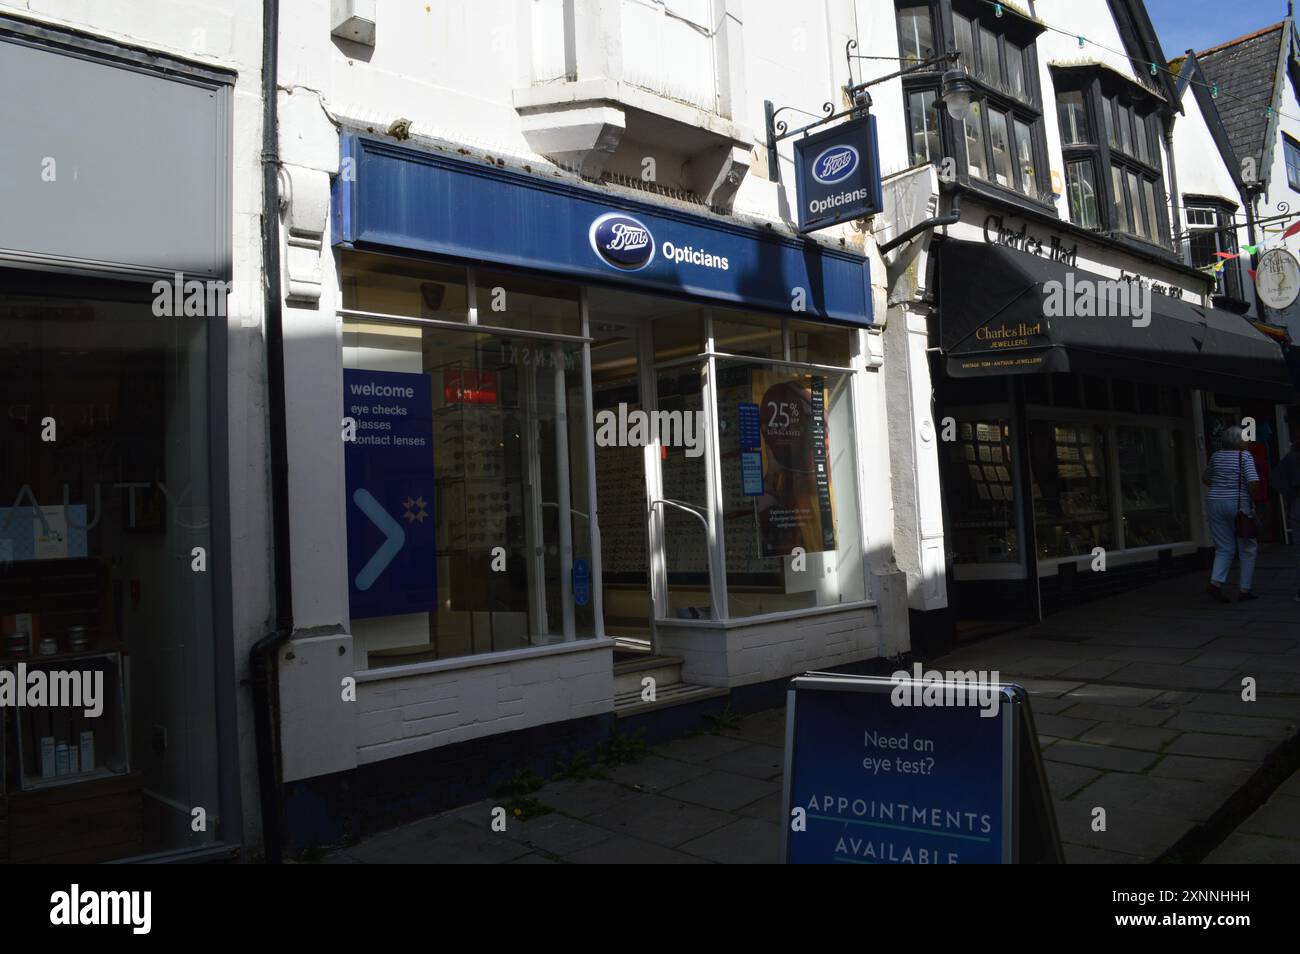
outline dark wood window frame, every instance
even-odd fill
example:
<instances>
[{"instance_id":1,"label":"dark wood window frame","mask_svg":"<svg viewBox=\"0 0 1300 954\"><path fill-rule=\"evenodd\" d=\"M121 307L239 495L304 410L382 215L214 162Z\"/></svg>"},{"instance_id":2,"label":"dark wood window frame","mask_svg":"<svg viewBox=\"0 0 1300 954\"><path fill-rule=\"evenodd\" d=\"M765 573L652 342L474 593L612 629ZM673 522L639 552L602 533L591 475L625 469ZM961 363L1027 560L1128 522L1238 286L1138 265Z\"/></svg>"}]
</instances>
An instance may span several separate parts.
<instances>
[{"instance_id":1,"label":"dark wood window frame","mask_svg":"<svg viewBox=\"0 0 1300 954\"><path fill-rule=\"evenodd\" d=\"M1071 162L1088 159L1092 163L1098 197L1098 212L1101 222L1101 231L1116 241L1158 250L1167 255L1172 254L1167 195L1163 176L1163 143L1158 131L1162 117L1163 103L1149 92L1091 66L1053 68L1053 84L1057 95L1069 92L1082 92L1092 141L1087 144L1066 144L1062 136L1063 161L1068 169ZM1147 158L1143 159L1136 144L1128 150L1111 146L1104 99L1119 104L1141 119L1140 130L1130 128L1130 136L1143 134L1147 147ZM1151 237L1144 237L1117 218L1114 168L1120 169L1127 203L1131 175L1140 182L1136 208L1126 207L1141 216ZM1142 182L1151 183L1156 221L1150 223Z\"/></svg>"},{"instance_id":2,"label":"dark wood window frame","mask_svg":"<svg viewBox=\"0 0 1300 954\"><path fill-rule=\"evenodd\" d=\"M1038 73L1036 39L1043 28L1004 8L1004 16L998 19L993 7L978 0L929 0L925 2L897 1L896 10L924 7L929 10L932 34L938 52L957 49L953 23L953 10L997 36L998 74L995 84L979 75L985 71L978 32L974 37L975 63L958 63L967 70L975 89L980 112L971 120L980 124L984 154L980 162L988 178L971 174L965 132L961 124L942 111L937 117L942 155L954 159L956 178L964 185L1010 203L1055 214L1055 206L1041 197L1050 195L1042 97ZM912 125L911 98L917 92L939 92L944 64L935 69L919 71L903 77L903 100L909 156L913 158L911 136ZM1007 115L1007 148L1011 169L1010 184L1002 185L995 180L991 120L993 110ZM1016 119L1030 130L1033 196L1024 191L1016 137ZM1011 94L1007 68L1008 44L1019 47L1025 88L1025 99Z\"/></svg>"},{"instance_id":3,"label":"dark wood window frame","mask_svg":"<svg viewBox=\"0 0 1300 954\"><path fill-rule=\"evenodd\" d=\"M1191 241L1198 236L1214 236L1215 251L1238 253L1236 226L1237 205L1218 197L1184 194L1183 201L1188 252L1187 263L1198 268L1212 263L1218 256L1206 255L1203 261L1197 261L1198 256L1192 254ZM1216 285L1213 297L1246 304L1243 276L1243 259L1226 260L1223 269L1214 276ZM1210 212L1214 219L1213 224L1193 223L1194 214Z\"/></svg>"}]
</instances>

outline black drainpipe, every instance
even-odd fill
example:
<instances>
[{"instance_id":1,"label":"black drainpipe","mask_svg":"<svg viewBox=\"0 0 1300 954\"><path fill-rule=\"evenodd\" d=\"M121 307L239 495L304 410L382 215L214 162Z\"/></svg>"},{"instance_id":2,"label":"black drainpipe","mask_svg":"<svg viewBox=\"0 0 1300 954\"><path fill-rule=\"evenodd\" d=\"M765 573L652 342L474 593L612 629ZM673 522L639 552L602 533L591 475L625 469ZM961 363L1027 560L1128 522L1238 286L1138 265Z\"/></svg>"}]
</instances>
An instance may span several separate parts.
<instances>
[{"instance_id":1,"label":"black drainpipe","mask_svg":"<svg viewBox=\"0 0 1300 954\"><path fill-rule=\"evenodd\" d=\"M278 0L264 0L262 87L264 102L262 160L263 166L263 211L262 236L265 283L266 370L267 374L275 619L274 630L254 644L248 657L252 693L263 838L266 862L277 864L282 862L282 816L275 706L278 648L293 635L293 618L288 499L288 474L284 360L279 243L279 181L277 87L278 61Z\"/></svg>"},{"instance_id":2,"label":"black drainpipe","mask_svg":"<svg viewBox=\"0 0 1300 954\"><path fill-rule=\"evenodd\" d=\"M1184 245L1181 209L1181 196L1178 189L1176 168L1174 155L1173 128L1177 116L1171 112L1166 117L1163 136L1169 170L1171 196L1170 201L1172 220L1172 234L1176 246L1174 250L1183 264L1191 264L1183 251Z\"/></svg>"},{"instance_id":3,"label":"black drainpipe","mask_svg":"<svg viewBox=\"0 0 1300 954\"><path fill-rule=\"evenodd\" d=\"M963 190L959 185L953 188L949 212L943 215L930 218L914 225L877 248L882 256L925 230L957 223L960 219L961 205Z\"/></svg>"}]
</instances>

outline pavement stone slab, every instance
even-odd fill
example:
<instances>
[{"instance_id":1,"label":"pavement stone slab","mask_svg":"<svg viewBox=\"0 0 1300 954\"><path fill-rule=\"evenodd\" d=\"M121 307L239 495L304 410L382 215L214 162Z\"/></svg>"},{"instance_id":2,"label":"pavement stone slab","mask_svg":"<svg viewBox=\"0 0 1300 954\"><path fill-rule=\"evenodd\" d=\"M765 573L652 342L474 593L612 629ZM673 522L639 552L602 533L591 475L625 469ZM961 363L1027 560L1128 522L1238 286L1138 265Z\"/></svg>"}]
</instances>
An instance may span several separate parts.
<instances>
[{"instance_id":1,"label":"pavement stone slab","mask_svg":"<svg viewBox=\"0 0 1300 954\"><path fill-rule=\"evenodd\" d=\"M1155 700L1161 693L1161 689L1135 685L1127 685L1116 682L1094 683L1080 684L1069 692L1068 697L1079 703L1091 703L1110 706L1143 706Z\"/></svg>"},{"instance_id":2,"label":"pavement stone slab","mask_svg":"<svg viewBox=\"0 0 1300 954\"><path fill-rule=\"evenodd\" d=\"M1147 706L1121 706L1089 702L1076 702L1064 710L1063 715L1074 718L1085 719L1101 722L1115 722L1143 726L1157 726L1167 721L1178 711L1172 708L1158 709Z\"/></svg>"},{"instance_id":3,"label":"pavement stone slab","mask_svg":"<svg viewBox=\"0 0 1300 954\"><path fill-rule=\"evenodd\" d=\"M662 757L652 753L640 760L604 770L604 774L609 781L645 792L660 792L706 773L709 769L697 764Z\"/></svg>"},{"instance_id":4,"label":"pavement stone slab","mask_svg":"<svg viewBox=\"0 0 1300 954\"><path fill-rule=\"evenodd\" d=\"M1233 715L1218 713L1185 711L1180 712L1163 725L1169 728L1187 731L1277 739L1289 738L1297 732L1297 726L1295 722L1256 717L1247 714Z\"/></svg>"},{"instance_id":5,"label":"pavement stone slab","mask_svg":"<svg viewBox=\"0 0 1300 954\"><path fill-rule=\"evenodd\" d=\"M1196 822L1205 822L1236 789L1231 783L1198 781L1121 772L1112 772L1102 776L1075 794L1070 801L1084 802L1093 807L1105 807L1109 814L1113 809L1150 811L1155 808L1162 813L1167 813Z\"/></svg>"},{"instance_id":6,"label":"pavement stone slab","mask_svg":"<svg viewBox=\"0 0 1300 954\"><path fill-rule=\"evenodd\" d=\"M1103 773L1098 769L1061 762L1045 760L1045 768L1049 786L1054 797L1058 799L1067 799L1093 781L1101 777Z\"/></svg>"},{"instance_id":7,"label":"pavement stone slab","mask_svg":"<svg viewBox=\"0 0 1300 954\"><path fill-rule=\"evenodd\" d=\"M1190 820L1165 813L1121 806L1107 807L1105 818L1106 831L1093 831L1095 805L1088 801L1077 797L1070 800L1056 803L1057 823L1064 843L1151 860L1159 856L1188 832L1194 826Z\"/></svg>"},{"instance_id":8,"label":"pavement stone slab","mask_svg":"<svg viewBox=\"0 0 1300 954\"><path fill-rule=\"evenodd\" d=\"M655 752L661 757L699 764L753 744L742 739L707 733L674 740L656 747Z\"/></svg>"},{"instance_id":9,"label":"pavement stone slab","mask_svg":"<svg viewBox=\"0 0 1300 954\"><path fill-rule=\"evenodd\" d=\"M664 791L664 796L727 812L734 812L763 798L781 792L780 784L734 773L718 771L711 771Z\"/></svg>"},{"instance_id":10,"label":"pavement stone slab","mask_svg":"<svg viewBox=\"0 0 1300 954\"><path fill-rule=\"evenodd\" d=\"M703 763L708 769L731 772L762 780L780 779L783 773L784 755L784 748L747 743L745 747L737 749L707 760Z\"/></svg>"},{"instance_id":11,"label":"pavement stone slab","mask_svg":"<svg viewBox=\"0 0 1300 954\"><path fill-rule=\"evenodd\" d=\"M719 863L735 864L740 863L775 864L780 862L780 840L783 830L774 822L750 818L742 818L730 824L679 846L678 850Z\"/></svg>"},{"instance_id":12,"label":"pavement stone slab","mask_svg":"<svg viewBox=\"0 0 1300 954\"><path fill-rule=\"evenodd\" d=\"M1240 760L1250 762L1261 762L1276 744L1273 740L1250 737L1188 732L1181 735L1167 746L1165 750L1169 754Z\"/></svg>"},{"instance_id":13,"label":"pavement stone slab","mask_svg":"<svg viewBox=\"0 0 1300 954\"><path fill-rule=\"evenodd\" d=\"M728 824L735 819L727 813L659 795L633 794L629 799L615 807L587 818L590 823L620 834L668 847L674 847Z\"/></svg>"},{"instance_id":14,"label":"pavement stone slab","mask_svg":"<svg viewBox=\"0 0 1300 954\"><path fill-rule=\"evenodd\" d=\"M1107 770L1138 772L1148 768L1156 762L1158 757L1153 753L1104 745L1096 745L1070 740L1058 740L1045 754L1045 759Z\"/></svg>"},{"instance_id":15,"label":"pavement stone slab","mask_svg":"<svg viewBox=\"0 0 1300 954\"><path fill-rule=\"evenodd\" d=\"M1147 773L1153 776L1189 779L1210 782L1225 782L1236 786L1241 784L1252 775L1257 766L1253 763L1228 759L1202 757L1187 755L1166 755Z\"/></svg>"},{"instance_id":16,"label":"pavement stone slab","mask_svg":"<svg viewBox=\"0 0 1300 954\"><path fill-rule=\"evenodd\" d=\"M1239 826L1239 831L1250 834L1263 835L1295 841L1300 849L1300 797L1275 793L1270 799Z\"/></svg>"},{"instance_id":17,"label":"pavement stone slab","mask_svg":"<svg viewBox=\"0 0 1300 954\"><path fill-rule=\"evenodd\" d=\"M1230 681L1238 681L1240 677L1235 672L1225 669L1197 668L1185 665L1177 666L1152 663L1133 663L1116 672L1111 678L1115 682L1146 686L1182 689L1216 689L1222 687Z\"/></svg>"},{"instance_id":18,"label":"pavement stone slab","mask_svg":"<svg viewBox=\"0 0 1300 954\"><path fill-rule=\"evenodd\" d=\"M1079 736L1081 741L1123 748L1143 750L1150 752L1159 752L1164 746L1178 735L1177 731L1167 727L1152 727L1113 722L1101 722Z\"/></svg>"},{"instance_id":19,"label":"pavement stone slab","mask_svg":"<svg viewBox=\"0 0 1300 954\"><path fill-rule=\"evenodd\" d=\"M477 825L455 816L442 815L396 829L353 846L347 851L356 860L363 863L470 864L487 864L507 862L530 852L528 848L499 832L493 832L488 824Z\"/></svg>"},{"instance_id":20,"label":"pavement stone slab","mask_svg":"<svg viewBox=\"0 0 1300 954\"><path fill-rule=\"evenodd\" d=\"M1063 715L1043 714L1035 714L1034 719L1035 727L1039 736L1050 736L1066 739L1077 737L1097 724L1094 720L1075 718Z\"/></svg>"},{"instance_id":21,"label":"pavement stone slab","mask_svg":"<svg viewBox=\"0 0 1300 954\"><path fill-rule=\"evenodd\" d=\"M561 859L566 863L579 864L708 864L706 860L697 856L683 853L660 845L630 837L618 836L577 851Z\"/></svg>"},{"instance_id":22,"label":"pavement stone slab","mask_svg":"<svg viewBox=\"0 0 1300 954\"><path fill-rule=\"evenodd\" d=\"M1204 859L1203 864L1300 864L1300 842L1246 833L1233 833Z\"/></svg>"},{"instance_id":23,"label":"pavement stone slab","mask_svg":"<svg viewBox=\"0 0 1300 954\"><path fill-rule=\"evenodd\" d=\"M556 812L526 820L508 819L505 835L531 848L561 856L596 844L613 836L608 830Z\"/></svg>"},{"instance_id":24,"label":"pavement stone slab","mask_svg":"<svg viewBox=\"0 0 1300 954\"><path fill-rule=\"evenodd\" d=\"M579 779L555 781L543 787L535 796L542 803L573 817L584 818L609 810L624 803L638 794L634 790L607 780L599 779L577 780Z\"/></svg>"}]
</instances>

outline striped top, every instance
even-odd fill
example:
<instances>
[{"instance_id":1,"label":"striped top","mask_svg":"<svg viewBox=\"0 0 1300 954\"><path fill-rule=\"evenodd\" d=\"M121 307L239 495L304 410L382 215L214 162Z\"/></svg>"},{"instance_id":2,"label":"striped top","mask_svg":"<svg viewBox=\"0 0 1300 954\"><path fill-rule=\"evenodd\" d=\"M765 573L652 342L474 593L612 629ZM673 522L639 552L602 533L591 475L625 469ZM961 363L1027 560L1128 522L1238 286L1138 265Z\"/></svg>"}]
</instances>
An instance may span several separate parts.
<instances>
[{"instance_id":1,"label":"striped top","mask_svg":"<svg viewBox=\"0 0 1300 954\"><path fill-rule=\"evenodd\" d=\"M1254 460L1250 453L1245 451L1219 450L1212 454L1207 467L1207 473L1210 479L1207 495L1207 499L1236 500L1239 509L1248 512L1251 508L1251 500L1247 484L1259 480Z\"/></svg>"}]
</instances>

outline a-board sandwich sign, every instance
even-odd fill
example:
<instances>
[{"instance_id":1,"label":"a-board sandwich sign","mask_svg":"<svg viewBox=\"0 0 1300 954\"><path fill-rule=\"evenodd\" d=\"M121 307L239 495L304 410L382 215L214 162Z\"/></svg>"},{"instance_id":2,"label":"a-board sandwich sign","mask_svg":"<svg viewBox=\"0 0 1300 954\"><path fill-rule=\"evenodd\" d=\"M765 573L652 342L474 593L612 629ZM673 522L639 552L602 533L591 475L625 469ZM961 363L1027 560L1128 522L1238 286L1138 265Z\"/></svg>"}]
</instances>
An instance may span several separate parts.
<instances>
[{"instance_id":1,"label":"a-board sandwich sign","mask_svg":"<svg viewBox=\"0 0 1300 954\"><path fill-rule=\"evenodd\" d=\"M783 857L785 863L922 864L1056 862L1062 861L1054 813L1041 764L1026 691L1012 684L921 678L891 678L812 673L792 679L788 692L785 763Z\"/></svg>"}]
</instances>

